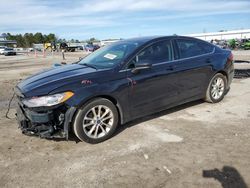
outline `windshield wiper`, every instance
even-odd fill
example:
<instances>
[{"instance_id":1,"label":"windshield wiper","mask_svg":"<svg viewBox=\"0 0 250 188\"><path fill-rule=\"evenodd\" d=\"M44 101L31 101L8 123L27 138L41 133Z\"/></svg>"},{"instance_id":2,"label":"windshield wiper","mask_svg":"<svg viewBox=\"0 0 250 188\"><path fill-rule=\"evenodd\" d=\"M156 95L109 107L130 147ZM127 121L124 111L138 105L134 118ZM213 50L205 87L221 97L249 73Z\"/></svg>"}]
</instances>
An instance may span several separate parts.
<instances>
[{"instance_id":1,"label":"windshield wiper","mask_svg":"<svg viewBox=\"0 0 250 188\"><path fill-rule=\"evenodd\" d=\"M97 68L93 65L85 63L79 65L85 65L85 66L93 68L97 70Z\"/></svg>"}]
</instances>

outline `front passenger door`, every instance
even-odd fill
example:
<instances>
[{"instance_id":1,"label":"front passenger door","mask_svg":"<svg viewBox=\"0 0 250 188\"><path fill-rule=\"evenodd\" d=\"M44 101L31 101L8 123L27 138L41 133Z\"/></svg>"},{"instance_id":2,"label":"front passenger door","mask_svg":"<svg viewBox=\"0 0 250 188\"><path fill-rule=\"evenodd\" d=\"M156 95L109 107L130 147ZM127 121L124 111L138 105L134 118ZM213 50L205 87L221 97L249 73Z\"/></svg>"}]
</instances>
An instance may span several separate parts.
<instances>
[{"instance_id":1,"label":"front passenger door","mask_svg":"<svg viewBox=\"0 0 250 188\"><path fill-rule=\"evenodd\" d=\"M130 82L129 94L130 110L133 117L137 117L152 113L160 110L176 100L178 94L178 90L176 82L177 79L174 74L171 74L171 69L172 63L171 63L173 56L172 46L170 40L164 40L162 41L156 42L150 45L138 53L131 61L128 65L129 70L127 73L127 78ZM136 73L133 73L132 70L140 64L146 64L148 63L152 64L151 68L143 69Z\"/></svg>"}]
</instances>

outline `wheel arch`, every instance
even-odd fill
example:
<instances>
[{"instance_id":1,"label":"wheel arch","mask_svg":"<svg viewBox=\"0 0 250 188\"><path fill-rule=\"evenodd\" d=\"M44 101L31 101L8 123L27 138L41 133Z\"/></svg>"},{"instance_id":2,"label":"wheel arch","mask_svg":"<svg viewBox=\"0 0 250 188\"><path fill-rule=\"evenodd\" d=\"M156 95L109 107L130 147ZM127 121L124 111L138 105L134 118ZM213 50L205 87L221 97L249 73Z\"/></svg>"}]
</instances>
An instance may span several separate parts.
<instances>
[{"instance_id":1,"label":"wheel arch","mask_svg":"<svg viewBox=\"0 0 250 188\"><path fill-rule=\"evenodd\" d=\"M116 98L112 96L108 95L98 95L91 97L85 100L78 106L77 111L84 105L96 99L101 98L106 99L113 103L114 105L117 109L119 117L119 123L122 124L124 123L124 117L122 108L120 104ZM77 113L76 111L75 115Z\"/></svg>"},{"instance_id":2,"label":"wheel arch","mask_svg":"<svg viewBox=\"0 0 250 188\"><path fill-rule=\"evenodd\" d=\"M226 88L228 91L229 87L229 78L227 72L223 70L219 70L219 71L214 74L214 75L219 73L223 75L224 75L224 76L226 79Z\"/></svg>"},{"instance_id":3,"label":"wheel arch","mask_svg":"<svg viewBox=\"0 0 250 188\"><path fill-rule=\"evenodd\" d=\"M209 86L211 80L215 75L219 73L225 76L227 82L226 85L228 89L228 75L226 71L222 70L216 70L218 71L214 70L213 75L212 73L208 79L208 82L206 84L206 88L205 86L206 90L205 93L207 90L207 89Z\"/></svg>"},{"instance_id":4,"label":"wheel arch","mask_svg":"<svg viewBox=\"0 0 250 188\"><path fill-rule=\"evenodd\" d=\"M222 69L218 69L212 68L213 72L211 75L210 74L208 85L210 81L216 74L220 73L225 76L226 80L228 81L229 78L228 75L227 71L226 71Z\"/></svg>"},{"instance_id":5,"label":"wheel arch","mask_svg":"<svg viewBox=\"0 0 250 188\"><path fill-rule=\"evenodd\" d=\"M228 75L226 71L222 70L219 71L215 73L218 74L216 73L220 73L223 74L226 78L228 81Z\"/></svg>"},{"instance_id":6,"label":"wheel arch","mask_svg":"<svg viewBox=\"0 0 250 188\"><path fill-rule=\"evenodd\" d=\"M222 70L218 71L216 71L212 76L207 87L206 91L206 95L204 99L206 101L211 103L215 103L219 102L223 99L226 94L227 89L228 85L228 76L226 72ZM212 82L216 75L220 75L221 78L222 76L225 81L225 82L224 89L225 87L224 93L221 94L220 98L216 99L212 99L210 90Z\"/></svg>"}]
</instances>

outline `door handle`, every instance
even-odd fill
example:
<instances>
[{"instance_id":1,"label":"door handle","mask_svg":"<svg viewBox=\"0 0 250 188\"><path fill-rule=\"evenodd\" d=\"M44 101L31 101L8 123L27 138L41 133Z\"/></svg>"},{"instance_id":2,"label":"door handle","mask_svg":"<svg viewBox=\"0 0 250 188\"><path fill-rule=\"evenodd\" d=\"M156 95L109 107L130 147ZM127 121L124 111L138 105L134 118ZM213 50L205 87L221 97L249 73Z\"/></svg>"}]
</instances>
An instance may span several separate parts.
<instances>
[{"instance_id":1,"label":"door handle","mask_svg":"<svg viewBox=\"0 0 250 188\"><path fill-rule=\"evenodd\" d=\"M171 65L167 67L166 70L169 71L173 71L175 68L175 66Z\"/></svg>"},{"instance_id":2,"label":"door handle","mask_svg":"<svg viewBox=\"0 0 250 188\"><path fill-rule=\"evenodd\" d=\"M208 64L212 63L211 62L211 61L208 57L208 60L207 58L205 62Z\"/></svg>"}]
</instances>

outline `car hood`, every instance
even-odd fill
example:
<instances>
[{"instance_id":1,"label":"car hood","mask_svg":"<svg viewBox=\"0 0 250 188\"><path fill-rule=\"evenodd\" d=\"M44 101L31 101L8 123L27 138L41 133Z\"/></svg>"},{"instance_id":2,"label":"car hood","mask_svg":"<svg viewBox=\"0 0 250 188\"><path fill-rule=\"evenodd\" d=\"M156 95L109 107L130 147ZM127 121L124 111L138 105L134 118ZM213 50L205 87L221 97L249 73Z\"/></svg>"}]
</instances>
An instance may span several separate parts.
<instances>
[{"instance_id":1,"label":"car hood","mask_svg":"<svg viewBox=\"0 0 250 188\"><path fill-rule=\"evenodd\" d=\"M79 80L88 79L91 75L91 77L95 76L98 71L99 70L82 65L77 64L74 64L70 65L65 65L60 67L54 68L48 70L34 75L20 82L17 86L18 90L26 97L30 97L37 96L46 95L53 91L54 90L67 84L75 83Z\"/></svg>"}]
</instances>

